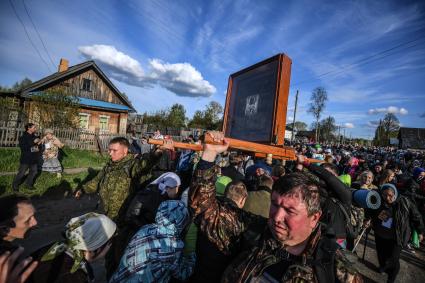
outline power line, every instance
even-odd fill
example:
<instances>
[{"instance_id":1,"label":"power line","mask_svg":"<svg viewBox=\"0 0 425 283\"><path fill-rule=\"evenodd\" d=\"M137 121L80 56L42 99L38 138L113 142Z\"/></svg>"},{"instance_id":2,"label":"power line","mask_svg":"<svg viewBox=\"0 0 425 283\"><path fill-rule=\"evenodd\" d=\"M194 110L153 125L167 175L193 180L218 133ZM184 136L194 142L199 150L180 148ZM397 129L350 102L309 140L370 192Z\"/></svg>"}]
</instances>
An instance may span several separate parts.
<instances>
[{"instance_id":1,"label":"power line","mask_svg":"<svg viewBox=\"0 0 425 283\"><path fill-rule=\"evenodd\" d=\"M344 72L355 67L361 66L369 63L375 61L382 59L391 55L393 55L403 50L397 50L397 52L389 53L391 54L386 54L385 53L392 51L412 43L424 39L423 37L420 37L413 40L399 44L391 48L382 51L367 57L361 59L338 70L334 70L323 73L315 77L315 79L321 78L324 77L331 75L336 75ZM305 80L300 82L299 82L292 85L293 86L299 85L309 81L311 80ZM422 43L418 43L411 46L407 46L405 49L412 48ZM378 56L385 54L384 56L378 57Z\"/></svg>"},{"instance_id":2,"label":"power line","mask_svg":"<svg viewBox=\"0 0 425 283\"><path fill-rule=\"evenodd\" d=\"M47 68L48 68L49 72L52 72L49 66L42 56L41 55L39 51L34 43L30 37L28 32L23 21L22 20L19 16L11 0L9 0L9 4L10 3L15 14L17 18L23 27L26 35L30 42L32 46L36 51L41 60L43 61Z\"/></svg>"},{"instance_id":3,"label":"power line","mask_svg":"<svg viewBox=\"0 0 425 283\"><path fill-rule=\"evenodd\" d=\"M25 11L29 18L32 25L38 36L39 40L40 40L45 51L53 66L54 67L56 67L54 62L51 57L44 42L41 37L40 33L39 33L37 28L30 15L26 5L25 0L22 0Z\"/></svg>"},{"instance_id":4,"label":"power line","mask_svg":"<svg viewBox=\"0 0 425 283\"><path fill-rule=\"evenodd\" d=\"M344 69L336 72L337 73L329 74L333 76L338 75L345 72L346 71L354 68L355 67L366 65L375 61L381 60L382 59L393 55L399 53L397 52L404 51L402 50L397 50L399 51L387 54L381 54L383 55L377 58L372 58L371 60L365 61L363 63L345 67ZM405 48L403 50L414 47L422 43L418 43L413 45L412 45Z\"/></svg>"}]
</instances>

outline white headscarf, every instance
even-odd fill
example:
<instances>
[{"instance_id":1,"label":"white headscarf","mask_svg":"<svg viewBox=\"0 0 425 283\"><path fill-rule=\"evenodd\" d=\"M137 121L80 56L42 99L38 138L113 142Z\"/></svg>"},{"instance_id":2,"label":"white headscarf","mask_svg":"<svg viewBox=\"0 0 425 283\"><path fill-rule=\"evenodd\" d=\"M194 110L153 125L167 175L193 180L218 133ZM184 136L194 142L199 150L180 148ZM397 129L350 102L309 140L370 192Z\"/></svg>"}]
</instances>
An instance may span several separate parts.
<instances>
[{"instance_id":1,"label":"white headscarf","mask_svg":"<svg viewBox=\"0 0 425 283\"><path fill-rule=\"evenodd\" d=\"M90 213L77 217L72 218L67 224L66 237L71 240L71 239L77 243L73 247L78 250L93 251L97 249L106 243L114 234L116 230L116 224L110 219L106 216L102 214L93 213Z\"/></svg>"},{"instance_id":2,"label":"white headscarf","mask_svg":"<svg viewBox=\"0 0 425 283\"><path fill-rule=\"evenodd\" d=\"M181 181L178 175L172 172L168 172L166 173L165 173L160 176L151 183L149 184L154 185L158 185L158 189L160 190L162 194L165 194L166 192L167 187L173 187L180 186L181 182Z\"/></svg>"},{"instance_id":3,"label":"white headscarf","mask_svg":"<svg viewBox=\"0 0 425 283\"><path fill-rule=\"evenodd\" d=\"M90 212L80 216L72 218L66 225L65 237L66 237L65 241L53 244L40 260L43 261L47 261L52 260L59 255L66 251L71 254L74 261L71 271L72 274L79 269L83 264L84 258L82 251L93 251L101 247L109 241L116 231L116 224L105 215Z\"/></svg>"}]
</instances>

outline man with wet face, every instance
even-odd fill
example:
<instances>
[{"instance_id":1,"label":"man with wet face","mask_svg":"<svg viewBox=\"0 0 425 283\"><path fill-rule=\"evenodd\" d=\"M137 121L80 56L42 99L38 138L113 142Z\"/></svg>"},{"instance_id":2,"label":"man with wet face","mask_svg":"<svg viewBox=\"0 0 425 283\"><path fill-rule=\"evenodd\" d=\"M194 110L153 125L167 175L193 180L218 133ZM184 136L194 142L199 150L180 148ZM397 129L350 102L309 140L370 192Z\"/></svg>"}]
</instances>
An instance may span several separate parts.
<instances>
[{"instance_id":1,"label":"man with wet face","mask_svg":"<svg viewBox=\"0 0 425 283\"><path fill-rule=\"evenodd\" d=\"M32 228L37 225L37 221L35 217L35 209L32 204L30 199L21 196L12 195L0 198L0 236L1 234L0 254L6 251L14 251L17 247L12 242L16 239L23 239L27 237Z\"/></svg>"},{"instance_id":2,"label":"man with wet face","mask_svg":"<svg viewBox=\"0 0 425 283\"><path fill-rule=\"evenodd\" d=\"M336 277L342 282L362 282L361 277L356 271L346 266L346 262L334 239L322 234L319 220L321 213L318 188L304 173L294 173L283 176L274 183L272 191L270 211L268 220L261 217L255 218L231 206L222 205L215 200L214 173L217 169L213 165L216 155L228 148L228 143L220 132L209 132L212 138L223 145L213 145L205 144L202 159L195 174L196 178L189 193L190 205L194 211L195 221L198 221L201 232L224 253L231 247L237 244L245 231L256 221L264 226L259 240L252 249L243 250L239 255L227 268L222 277L222 282L292 282L296 281L313 282L334 282ZM319 262L316 266L311 262Z\"/></svg>"}]
</instances>

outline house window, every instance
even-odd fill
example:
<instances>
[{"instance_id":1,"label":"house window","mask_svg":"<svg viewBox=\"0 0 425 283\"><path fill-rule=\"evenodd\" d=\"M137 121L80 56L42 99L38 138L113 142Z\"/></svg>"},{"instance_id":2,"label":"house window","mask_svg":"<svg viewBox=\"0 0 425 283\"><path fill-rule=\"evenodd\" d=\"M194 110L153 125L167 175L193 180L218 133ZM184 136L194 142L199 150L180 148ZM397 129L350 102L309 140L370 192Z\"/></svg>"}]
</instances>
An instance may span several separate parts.
<instances>
[{"instance_id":1,"label":"house window","mask_svg":"<svg viewBox=\"0 0 425 283\"><path fill-rule=\"evenodd\" d=\"M99 117L99 128L101 132L107 132L109 129L109 116L101 115Z\"/></svg>"},{"instance_id":2,"label":"house window","mask_svg":"<svg viewBox=\"0 0 425 283\"><path fill-rule=\"evenodd\" d=\"M83 79L83 81L82 90L89 91L91 91L91 82L93 82L89 79Z\"/></svg>"},{"instance_id":3,"label":"house window","mask_svg":"<svg viewBox=\"0 0 425 283\"><path fill-rule=\"evenodd\" d=\"M79 113L79 124L81 129L88 129L89 127L89 117L90 115L86 113Z\"/></svg>"}]
</instances>

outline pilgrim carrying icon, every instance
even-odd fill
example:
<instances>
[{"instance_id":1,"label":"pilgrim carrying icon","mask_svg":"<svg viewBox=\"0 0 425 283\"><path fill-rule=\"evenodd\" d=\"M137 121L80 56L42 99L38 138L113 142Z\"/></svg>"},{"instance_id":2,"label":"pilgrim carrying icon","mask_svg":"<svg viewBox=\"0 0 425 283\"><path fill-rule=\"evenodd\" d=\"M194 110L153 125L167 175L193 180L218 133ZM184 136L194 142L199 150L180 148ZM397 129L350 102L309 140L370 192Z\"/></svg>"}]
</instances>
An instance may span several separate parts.
<instances>
[{"instance_id":1,"label":"pilgrim carrying icon","mask_svg":"<svg viewBox=\"0 0 425 283\"><path fill-rule=\"evenodd\" d=\"M247 116L252 116L256 114L257 114L258 110L259 94L255 94L257 95L252 95L247 97L246 99L245 114Z\"/></svg>"}]
</instances>

